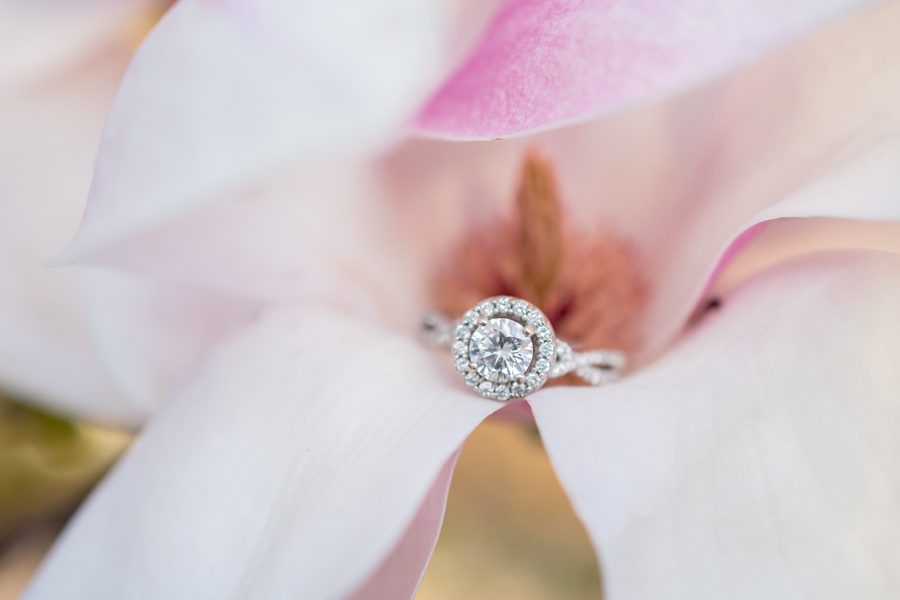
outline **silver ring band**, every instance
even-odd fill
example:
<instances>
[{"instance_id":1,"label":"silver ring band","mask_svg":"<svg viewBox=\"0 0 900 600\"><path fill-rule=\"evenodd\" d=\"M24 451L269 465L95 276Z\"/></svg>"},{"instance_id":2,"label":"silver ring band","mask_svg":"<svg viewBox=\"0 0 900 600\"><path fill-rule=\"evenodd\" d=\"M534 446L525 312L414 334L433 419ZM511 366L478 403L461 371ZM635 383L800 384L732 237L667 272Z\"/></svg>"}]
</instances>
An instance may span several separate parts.
<instances>
[{"instance_id":1,"label":"silver ring band","mask_svg":"<svg viewBox=\"0 0 900 600\"><path fill-rule=\"evenodd\" d=\"M608 349L574 351L570 344L556 337L545 315L537 308L523 300L509 297L495 297L483 301L465 313L462 318L453 320L433 311L424 317L420 331L421 340L430 345L452 348L455 357L457 369L468 384L484 396L501 401L524 396L541 388L547 380L573 374L590 385L601 385L616 381L626 365L626 356L620 351Z\"/></svg>"}]
</instances>

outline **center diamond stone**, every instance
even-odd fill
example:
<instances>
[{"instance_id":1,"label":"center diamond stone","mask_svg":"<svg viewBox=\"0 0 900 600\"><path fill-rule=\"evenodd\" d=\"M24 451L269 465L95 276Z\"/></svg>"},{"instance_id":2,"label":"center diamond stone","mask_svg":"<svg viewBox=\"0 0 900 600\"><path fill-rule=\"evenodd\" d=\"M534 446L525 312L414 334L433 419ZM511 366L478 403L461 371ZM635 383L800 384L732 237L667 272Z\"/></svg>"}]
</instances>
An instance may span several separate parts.
<instances>
[{"instance_id":1,"label":"center diamond stone","mask_svg":"<svg viewBox=\"0 0 900 600\"><path fill-rule=\"evenodd\" d=\"M524 374L531 364L534 352L534 347L530 336L523 325L511 319L505 318L493 318L477 328L472 334L469 350L469 354L477 372L490 381L497 382L509 382L515 380Z\"/></svg>"}]
</instances>

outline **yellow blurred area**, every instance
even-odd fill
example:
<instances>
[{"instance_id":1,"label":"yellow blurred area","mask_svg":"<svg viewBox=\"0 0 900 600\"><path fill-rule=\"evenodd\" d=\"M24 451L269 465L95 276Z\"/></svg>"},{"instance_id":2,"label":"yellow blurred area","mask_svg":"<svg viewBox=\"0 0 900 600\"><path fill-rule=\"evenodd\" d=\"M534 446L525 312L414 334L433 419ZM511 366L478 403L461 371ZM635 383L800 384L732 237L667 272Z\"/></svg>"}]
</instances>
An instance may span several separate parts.
<instances>
[{"instance_id":1,"label":"yellow blurred area","mask_svg":"<svg viewBox=\"0 0 900 600\"><path fill-rule=\"evenodd\" d=\"M420 600L483 599L503 599L530 600L557 598L575 599L600 598L600 579L591 544L557 479L536 431L520 424L490 420L479 427L466 443L460 458L451 489L446 518L437 547L416 598Z\"/></svg>"}]
</instances>

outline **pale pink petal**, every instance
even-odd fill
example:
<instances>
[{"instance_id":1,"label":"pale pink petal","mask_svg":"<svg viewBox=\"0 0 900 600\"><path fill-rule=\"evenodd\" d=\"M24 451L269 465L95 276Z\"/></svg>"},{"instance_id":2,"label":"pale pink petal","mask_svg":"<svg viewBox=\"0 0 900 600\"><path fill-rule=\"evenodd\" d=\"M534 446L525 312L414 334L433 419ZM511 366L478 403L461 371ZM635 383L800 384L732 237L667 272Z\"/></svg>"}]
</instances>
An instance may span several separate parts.
<instances>
[{"instance_id":1,"label":"pale pink petal","mask_svg":"<svg viewBox=\"0 0 900 600\"><path fill-rule=\"evenodd\" d=\"M842 249L868 249L900 254L900 222L825 218L803 218L799 219L781 219L766 222L754 237L735 252L731 261L710 281L711 287L706 293L711 297L727 293L757 273L792 258L823 251Z\"/></svg>"},{"instance_id":2,"label":"pale pink petal","mask_svg":"<svg viewBox=\"0 0 900 600\"><path fill-rule=\"evenodd\" d=\"M98 158L87 213L69 258L91 256L123 239L222 198L234 190L244 191L285 168L301 166L313 173L327 161L367 154L389 142L439 78L448 53L443 42L454 33L441 2L397 0L370 3L352 9L342 4L244 0L221 2L185 0L174 5L138 50L109 118Z\"/></svg>"},{"instance_id":3,"label":"pale pink petal","mask_svg":"<svg viewBox=\"0 0 900 600\"><path fill-rule=\"evenodd\" d=\"M6 96L24 88L52 81L54 77L64 77L82 68L100 55L121 50L136 42L143 29L164 5L164 0L71 0L64 2L53 2L26 0L4 0L0 5L0 66L0 96Z\"/></svg>"},{"instance_id":4,"label":"pale pink petal","mask_svg":"<svg viewBox=\"0 0 900 600\"><path fill-rule=\"evenodd\" d=\"M81 308L91 336L92 350L110 379L116 383L120 392L120 403L134 411L134 417L126 422L136 426L152 415L159 406L198 364L215 344L252 319L258 309L254 305L236 300L228 296L186 286L159 283L112 271L96 269L82 272L81 298L72 298ZM95 420L103 415L91 415Z\"/></svg>"},{"instance_id":5,"label":"pale pink petal","mask_svg":"<svg viewBox=\"0 0 900 600\"><path fill-rule=\"evenodd\" d=\"M248 330L225 343L148 425L133 448L76 515L38 574L26 598L66 597L71 598L173 597L336 598L353 592L392 550L415 515L440 470L471 430L500 405L467 393L450 365L422 347L413 336L373 327L362 321L314 309L271 312Z\"/></svg>"},{"instance_id":6,"label":"pale pink petal","mask_svg":"<svg viewBox=\"0 0 900 600\"><path fill-rule=\"evenodd\" d=\"M448 138L488 139L536 130L585 118L688 86L755 56L773 46L866 2L847 0L799 0L787 4L773 0L719 0L620 1L508 0L498 13L470 57L427 104L415 123L423 132Z\"/></svg>"},{"instance_id":7,"label":"pale pink petal","mask_svg":"<svg viewBox=\"0 0 900 600\"><path fill-rule=\"evenodd\" d=\"M595 543L602 566L607 598L890 598L900 583L900 437L900 372L896 364L900 346L900 256L860 251L817 255L767 272L727 298L719 314L713 314L658 362L614 385L603 389L557 388L535 394L531 404L551 459Z\"/></svg>"},{"instance_id":8,"label":"pale pink petal","mask_svg":"<svg viewBox=\"0 0 900 600\"><path fill-rule=\"evenodd\" d=\"M458 452L448 460L403 536L385 560L363 585L350 596L352 600L412 598L419 586L426 567L434 550L444 517L452 474L458 457Z\"/></svg>"},{"instance_id":9,"label":"pale pink petal","mask_svg":"<svg viewBox=\"0 0 900 600\"><path fill-rule=\"evenodd\" d=\"M861 14L765 61L734 78L675 102L673 139L676 156L671 198L648 217L650 238L649 274L657 283L644 328L649 353L659 350L682 326L719 260L734 240L759 223L787 217L821 217L900 221L900 169L900 66L883 58L900 52L896 29L900 23L900 5L895 3ZM846 245L835 240L834 248Z\"/></svg>"}]
</instances>

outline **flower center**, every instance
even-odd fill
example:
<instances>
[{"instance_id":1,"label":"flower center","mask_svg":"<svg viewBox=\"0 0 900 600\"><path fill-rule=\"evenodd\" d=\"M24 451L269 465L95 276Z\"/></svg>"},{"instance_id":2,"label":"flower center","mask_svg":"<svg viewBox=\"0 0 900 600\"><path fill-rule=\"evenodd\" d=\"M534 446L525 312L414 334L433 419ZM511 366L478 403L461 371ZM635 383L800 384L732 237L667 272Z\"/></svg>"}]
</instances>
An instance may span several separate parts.
<instances>
[{"instance_id":1,"label":"flower center","mask_svg":"<svg viewBox=\"0 0 900 600\"><path fill-rule=\"evenodd\" d=\"M531 364L534 354L534 349L531 336L523 325L511 319L505 318L492 318L473 332L469 347L469 356L477 372L490 381L497 382L510 382L525 374Z\"/></svg>"},{"instance_id":2,"label":"flower center","mask_svg":"<svg viewBox=\"0 0 900 600\"><path fill-rule=\"evenodd\" d=\"M531 302L547 316L559 336L579 348L612 348L633 353L638 347L637 322L646 301L647 289L639 271L635 253L627 242L606 232L585 233L568 226L551 164L530 153L524 160L513 213L510 218L496 220L487 227L470 230L453 250L443 268L437 272L432 290L433 306L448 315L459 315L484 298L499 296L515 296ZM534 349L522 341L525 336L520 324L495 318L475 332L470 346L480 375L494 382L511 382L533 359Z\"/></svg>"}]
</instances>

